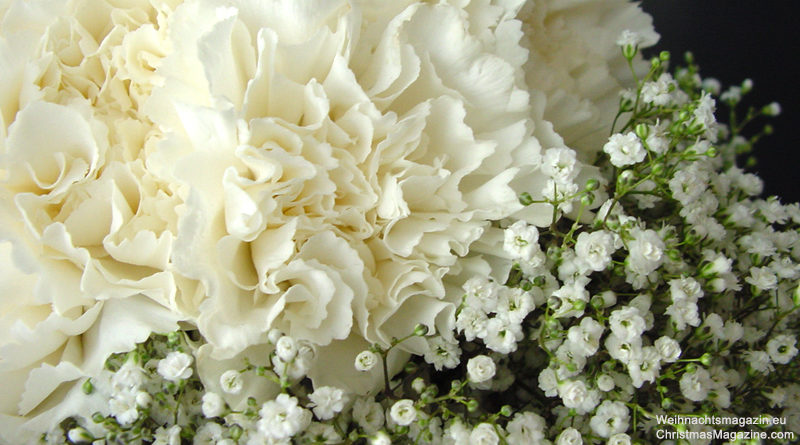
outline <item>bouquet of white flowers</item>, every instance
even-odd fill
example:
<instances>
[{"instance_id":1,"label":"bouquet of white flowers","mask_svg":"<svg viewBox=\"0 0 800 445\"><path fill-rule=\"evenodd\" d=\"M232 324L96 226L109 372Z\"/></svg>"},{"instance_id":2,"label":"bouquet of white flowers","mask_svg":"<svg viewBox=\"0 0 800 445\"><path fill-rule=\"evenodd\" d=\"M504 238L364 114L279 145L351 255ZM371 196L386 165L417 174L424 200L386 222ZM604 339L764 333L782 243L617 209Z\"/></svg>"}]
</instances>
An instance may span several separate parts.
<instances>
[{"instance_id":1,"label":"bouquet of white flowers","mask_svg":"<svg viewBox=\"0 0 800 445\"><path fill-rule=\"evenodd\" d=\"M8 0L0 3L0 181L0 443L241 444L324 443L615 444L768 440L789 444L800 430L800 375L796 358L800 297L800 205L760 198L762 181L735 163L769 130L744 130L755 119L781 113L777 104L739 111L750 82L722 91L718 81L701 78L690 54L681 68L664 52L647 61L640 51L658 41L649 17L628 0L440 0ZM731 110L726 125L715 120L718 105Z\"/></svg>"}]
</instances>

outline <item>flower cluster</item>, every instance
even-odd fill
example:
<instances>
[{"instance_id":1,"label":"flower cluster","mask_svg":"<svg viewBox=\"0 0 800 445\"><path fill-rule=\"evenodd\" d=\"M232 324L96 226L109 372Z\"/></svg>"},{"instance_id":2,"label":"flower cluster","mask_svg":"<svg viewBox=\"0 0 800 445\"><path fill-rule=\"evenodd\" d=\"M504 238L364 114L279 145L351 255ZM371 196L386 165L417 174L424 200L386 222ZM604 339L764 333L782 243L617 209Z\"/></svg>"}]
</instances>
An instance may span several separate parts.
<instances>
[{"instance_id":1,"label":"flower cluster","mask_svg":"<svg viewBox=\"0 0 800 445\"><path fill-rule=\"evenodd\" d=\"M698 413L722 417L762 415L784 420L768 426L771 432L800 432L798 341L800 297L800 206L761 196L762 182L736 164L771 127L752 135L751 122L781 113L778 104L739 111L753 85L749 80L722 92L719 81L701 78L690 54L676 70L666 52L646 61L640 50L657 40L647 16L628 0L588 0L572 6L558 1L272 0L149 0L48 2L13 0L2 6L0 53L7 77L0 95L0 261L0 375L4 380L0 410L0 441L39 443L211 444L368 443L619 445L657 442L660 418ZM717 106L731 108L728 123L716 122ZM680 432L707 433L708 425L688 424Z\"/></svg>"}]
</instances>

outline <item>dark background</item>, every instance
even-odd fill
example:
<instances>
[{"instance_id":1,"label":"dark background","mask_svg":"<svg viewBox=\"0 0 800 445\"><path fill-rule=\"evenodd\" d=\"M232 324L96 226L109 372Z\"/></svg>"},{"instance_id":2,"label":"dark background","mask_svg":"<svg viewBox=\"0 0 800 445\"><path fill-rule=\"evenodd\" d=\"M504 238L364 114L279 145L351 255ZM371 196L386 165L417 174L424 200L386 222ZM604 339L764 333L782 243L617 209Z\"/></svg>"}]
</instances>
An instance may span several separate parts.
<instances>
[{"instance_id":1,"label":"dark background","mask_svg":"<svg viewBox=\"0 0 800 445\"><path fill-rule=\"evenodd\" d=\"M688 50L692 51L704 77L716 77L725 87L740 84L746 78L752 78L755 87L740 106L743 110L749 105L760 107L776 100L782 106L782 114L776 118L756 120L752 125L751 131L758 131L769 121L776 131L758 143L754 152L759 164L749 170L758 174L765 182L764 196L779 195L784 203L800 201L800 113L799 99L800 81L796 68L800 45L797 28L794 2L779 0L751 2L727 0L643 0L640 6L653 17L655 28L662 38L655 48L645 52L649 57L664 49L672 53L673 65L683 61L683 54Z\"/></svg>"}]
</instances>

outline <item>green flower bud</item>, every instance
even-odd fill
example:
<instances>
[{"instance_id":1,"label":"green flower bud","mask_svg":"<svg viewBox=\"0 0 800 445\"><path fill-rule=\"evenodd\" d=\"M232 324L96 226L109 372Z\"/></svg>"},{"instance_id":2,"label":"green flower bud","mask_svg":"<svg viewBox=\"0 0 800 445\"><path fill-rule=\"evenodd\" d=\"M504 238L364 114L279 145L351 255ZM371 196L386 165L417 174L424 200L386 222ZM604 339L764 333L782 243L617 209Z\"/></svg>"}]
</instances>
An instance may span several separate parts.
<instances>
[{"instance_id":1,"label":"green flower bud","mask_svg":"<svg viewBox=\"0 0 800 445\"><path fill-rule=\"evenodd\" d=\"M236 424L235 424L228 428L228 431L231 438L234 442L238 442L242 435L244 430L243 429L240 425Z\"/></svg>"},{"instance_id":2,"label":"green flower bud","mask_svg":"<svg viewBox=\"0 0 800 445\"><path fill-rule=\"evenodd\" d=\"M521 204L525 206L532 204L534 200L528 192L524 192L520 194L518 199L519 199L520 204Z\"/></svg>"},{"instance_id":3,"label":"green flower bud","mask_svg":"<svg viewBox=\"0 0 800 445\"><path fill-rule=\"evenodd\" d=\"M90 378L86 380L85 381L82 386L82 390L86 395L92 394L92 393L94 389L91 379Z\"/></svg>"},{"instance_id":4,"label":"green flower bud","mask_svg":"<svg viewBox=\"0 0 800 445\"><path fill-rule=\"evenodd\" d=\"M712 363L713 357L710 353L706 352L700 358L700 363L704 365L705 367L709 367Z\"/></svg>"},{"instance_id":5,"label":"green flower bud","mask_svg":"<svg viewBox=\"0 0 800 445\"><path fill-rule=\"evenodd\" d=\"M657 163L652 166L652 173L657 176L660 176L664 174L666 168L663 163Z\"/></svg>"},{"instance_id":6,"label":"green flower bud","mask_svg":"<svg viewBox=\"0 0 800 445\"><path fill-rule=\"evenodd\" d=\"M647 139L647 138L649 134L649 127L647 124L642 123L638 124L637 124L635 128L635 132L638 137L643 140Z\"/></svg>"},{"instance_id":7,"label":"green flower bud","mask_svg":"<svg viewBox=\"0 0 800 445\"><path fill-rule=\"evenodd\" d=\"M92 414L91 418L93 422L99 424L104 422L105 421L105 417L99 412L96 412Z\"/></svg>"},{"instance_id":8,"label":"green flower bud","mask_svg":"<svg viewBox=\"0 0 800 445\"><path fill-rule=\"evenodd\" d=\"M586 194L582 195L580 199L581 205L588 207L589 206L594 202L594 196L591 192Z\"/></svg>"},{"instance_id":9,"label":"green flower bud","mask_svg":"<svg viewBox=\"0 0 800 445\"><path fill-rule=\"evenodd\" d=\"M659 59L664 62L669 61L671 56L669 51L661 51L659 54Z\"/></svg>"},{"instance_id":10,"label":"green flower bud","mask_svg":"<svg viewBox=\"0 0 800 445\"><path fill-rule=\"evenodd\" d=\"M689 365L688 363L685 369L687 373L694 373L697 369L696 365L692 364L694 363L689 363Z\"/></svg>"},{"instance_id":11,"label":"green flower bud","mask_svg":"<svg viewBox=\"0 0 800 445\"><path fill-rule=\"evenodd\" d=\"M417 336L425 336L429 331L429 327L423 324L417 324L414 329L414 335Z\"/></svg>"},{"instance_id":12,"label":"green flower bud","mask_svg":"<svg viewBox=\"0 0 800 445\"><path fill-rule=\"evenodd\" d=\"M623 55L626 59L631 60L634 58L638 51L638 47L634 45L626 44L622 49L622 51Z\"/></svg>"},{"instance_id":13,"label":"green flower bud","mask_svg":"<svg viewBox=\"0 0 800 445\"><path fill-rule=\"evenodd\" d=\"M656 70L660 68L662 63L662 62L659 58L655 57L654 57L650 60L651 70Z\"/></svg>"},{"instance_id":14,"label":"green flower bud","mask_svg":"<svg viewBox=\"0 0 800 445\"><path fill-rule=\"evenodd\" d=\"M662 408L666 409L670 409L672 407L673 403L672 399L668 398L664 398L661 402L661 404Z\"/></svg>"},{"instance_id":15,"label":"green flower bud","mask_svg":"<svg viewBox=\"0 0 800 445\"><path fill-rule=\"evenodd\" d=\"M714 147L710 147L705 153L706 156L709 157L716 157L718 153L717 149Z\"/></svg>"},{"instance_id":16,"label":"green flower bud","mask_svg":"<svg viewBox=\"0 0 800 445\"><path fill-rule=\"evenodd\" d=\"M505 417L509 417L513 414L513 410L511 406L509 405L503 405L500 410L500 414Z\"/></svg>"},{"instance_id":17,"label":"green flower bud","mask_svg":"<svg viewBox=\"0 0 800 445\"><path fill-rule=\"evenodd\" d=\"M635 179L635 173L631 170L623 170L619 175L617 179L618 183L624 184L633 182Z\"/></svg>"},{"instance_id":18,"label":"green flower bud","mask_svg":"<svg viewBox=\"0 0 800 445\"><path fill-rule=\"evenodd\" d=\"M467 410L470 412L475 412L479 407L479 403L478 401L474 399L470 399L466 404Z\"/></svg>"},{"instance_id":19,"label":"green flower bud","mask_svg":"<svg viewBox=\"0 0 800 445\"><path fill-rule=\"evenodd\" d=\"M409 362L404 366L404 371L407 373L412 373L416 371L418 367L417 363Z\"/></svg>"},{"instance_id":20,"label":"green flower bud","mask_svg":"<svg viewBox=\"0 0 800 445\"><path fill-rule=\"evenodd\" d=\"M590 178L592 179L587 180L585 187L586 192L587 191L593 191L598 189L600 184L598 180L594 178Z\"/></svg>"}]
</instances>

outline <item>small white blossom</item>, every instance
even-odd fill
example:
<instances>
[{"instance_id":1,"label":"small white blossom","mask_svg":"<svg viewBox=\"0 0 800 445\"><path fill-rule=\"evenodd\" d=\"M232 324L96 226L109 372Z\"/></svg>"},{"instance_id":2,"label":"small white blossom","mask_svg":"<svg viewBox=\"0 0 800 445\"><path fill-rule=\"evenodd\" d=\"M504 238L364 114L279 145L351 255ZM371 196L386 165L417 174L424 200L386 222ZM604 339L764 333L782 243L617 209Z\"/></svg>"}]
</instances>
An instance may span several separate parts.
<instances>
[{"instance_id":1,"label":"small white blossom","mask_svg":"<svg viewBox=\"0 0 800 445\"><path fill-rule=\"evenodd\" d=\"M240 393L243 387L243 381L241 375L241 373L236 370L226 370L220 377L220 385L223 391L226 393L235 395Z\"/></svg>"},{"instance_id":2,"label":"small white blossom","mask_svg":"<svg viewBox=\"0 0 800 445\"><path fill-rule=\"evenodd\" d=\"M403 426L408 426L417 419L417 412L413 401L409 399L402 399L395 402L390 409L390 418L397 424Z\"/></svg>"},{"instance_id":3,"label":"small white blossom","mask_svg":"<svg viewBox=\"0 0 800 445\"><path fill-rule=\"evenodd\" d=\"M538 444L545 438L546 424L545 420L537 414L532 412L527 411L525 412L517 413L511 421L509 421L506 427L507 432L506 441L511 444Z\"/></svg>"},{"instance_id":4,"label":"small white blossom","mask_svg":"<svg viewBox=\"0 0 800 445\"><path fill-rule=\"evenodd\" d=\"M700 318L697 304L688 300L680 300L666 308L665 313L670 316L671 320L675 325L675 328L680 331L684 329L688 326L698 326L700 323Z\"/></svg>"},{"instance_id":5,"label":"small white blossom","mask_svg":"<svg viewBox=\"0 0 800 445\"><path fill-rule=\"evenodd\" d=\"M456 319L456 328L463 333L467 341L472 341L476 338L485 338L487 334L488 318L485 312L479 308L475 308L471 306L464 306L459 313Z\"/></svg>"},{"instance_id":6,"label":"small white blossom","mask_svg":"<svg viewBox=\"0 0 800 445\"><path fill-rule=\"evenodd\" d=\"M616 387L613 377L607 374L602 374L597 377L595 382L597 387L602 391L606 392L610 391Z\"/></svg>"},{"instance_id":7,"label":"small white blossom","mask_svg":"<svg viewBox=\"0 0 800 445\"><path fill-rule=\"evenodd\" d=\"M439 371L445 368L454 368L460 364L460 359L461 351L457 343L451 342L438 335L427 338L428 348L424 354L424 358L426 362L434 365L435 369Z\"/></svg>"},{"instance_id":8,"label":"small white blossom","mask_svg":"<svg viewBox=\"0 0 800 445\"><path fill-rule=\"evenodd\" d=\"M681 378L679 384L682 394L688 399L695 402L700 402L706 399L713 383L711 379L708 371L701 367L697 367L693 372L685 372Z\"/></svg>"},{"instance_id":9,"label":"small white blossom","mask_svg":"<svg viewBox=\"0 0 800 445\"><path fill-rule=\"evenodd\" d=\"M545 151L542 157L541 172L559 182L567 182L573 180L577 175L579 171L579 165L577 161L575 151L565 147L559 148L550 148Z\"/></svg>"},{"instance_id":10,"label":"small white blossom","mask_svg":"<svg viewBox=\"0 0 800 445\"><path fill-rule=\"evenodd\" d=\"M480 423L473 428L469 438L469 443L472 445L495 445L499 443L499 437L493 425L489 423Z\"/></svg>"},{"instance_id":11,"label":"small white blossom","mask_svg":"<svg viewBox=\"0 0 800 445\"><path fill-rule=\"evenodd\" d=\"M170 381L177 381L187 379L192 375L193 371L191 367L193 360L191 356L182 352L174 351L169 353L166 357L158 362L157 369L158 374Z\"/></svg>"},{"instance_id":12,"label":"small white blossom","mask_svg":"<svg viewBox=\"0 0 800 445\"><path fill-rule=\"evenodd\" d=\"M604 400L597 409L594 416L590 420L590 425L593 431L601 437L608 438L613 435L627 431L629 420L629 410L623 402L616 401Z\"/></svg>"},{"instance_id":13,"label":"small white blossom","mask_svg":"<svg viewBox=\"0 0 800 445\"><path fill-rule=\"evenodd\" d=\"M223 439L224 432L222 425L215 422L207 422L200 427L195 434L193 441L193 445L219 445Z\"/></svg>"},{"instance_id":14,"label":"small white blossom","mask_svg":"<svg viewBox=\"0 0 800 445\"><path fill-rule=\"evenodd\" d=\"M570 328L567 333L567 337L570 349L579 354L587 357L596 353L599 348L600 343L600 339L604 331L603 326L591 317L583 317L579 325L575 325Z\"/></svg>"},{"instance_id":15,"label":"small white blossom","mask_svg":"<svg viewBox=\"0 0 800 445\"><path fill-rule=\"evenodd\" d=\"M353 418L359 426L369 434L374 434L384 426L385 418L384 412L381 405L373 400L359 396L355 401L352 408L352 414Z\"/></svg>"},{"instance_id":16,"label":"small white blossom","mask_svg":"<svg viewBox=\"0 0 800 445\"><path fill-rule=\"evenodd\" d=\"M641 162L646 158L646 152L640 140L636 134L632 132L624 134L619 133L612 135L604 146L602 150L610 156L610 162L617 167L622 167Z\"/></svg>"},{"instance_id":17,"label":"small white blossom","mask_svg":"<svg viewBox=\"0 0 800 445\"><path fill-rule=\"evenodd\" d=\"M208 392L203 395L202 400L202 412L205 417L210 418L216 417L222 415L225 409L225 403L223 399L217 394L213 392Z\"/></svg>"},{"instance_id":18,"label":"small white blossom","mask_svg":"<svg viewBox=\"0 0 800 445\"><path fill-rule=\"evenodd\" d=\"M267 437L277 440L283 440L291 437L303 430L310 424L311 418L311 413L299 406L297 399L286 394L282 394L277 395L276 399L265 402L259 411L260 419L257 423L257 427L259 432Z\"/></svg>"},{"instance_id":19,"label":"small white blossom","mask_svg":"<svg viewBox=\"0 0 800 445\"><path fill-rule=\"evenodd\" d=\"M743 353L743 357L751 369L761 373L766 374L774 370L770 356L766 351L748 350Z\"/></svg>"},{"instance_id":20,"label":"small white blossom","mask_svg":"<svg viewBox=\"0 0 800 445\"><path fill-rule=\"evenodd\" d=\"M581 433L576 429L572 427L568 427L561 432L556 438L555 445L583 445L583 439Z\"/></svg>"},{"instance_id":21,"label":"small white blossom","mask_svg":"<svg viewBox=\"0 0 800 445\"><path fill-rule=\"evenodd\" d=\"M507 253L514 259L530 260L540 249L538 242L538 230L535 226L527 224L525 221L520 220L505 229L503 249Z\"/></svg>"},{"instance_id":22,"label":"small white blossom","mask_svg":"<svg viewBox=\"0 0 800 445\"><path fill-rule=\"evenodd\" d=\"M608 438L606 445L631 445L632 441L629 435L625 433L617 433Z\"/></svg>"},{"instance_id":23,"label":"small white blossom","mask_svg":"<svg viewBox=\"0 0 800 445\"><path fill-rule=\"evenodd\" d=\"M616 44L621 47L630 46L636 47L644 42L642 35L634 31L626 29L621 32L616 41Z\"/></svg>"},{"instance_id":24,"label":"small white blossom","mask_svg":"<svg viewBox=\"0 0 800 445\"><path fill-rule=\"evenodd\" d=\"M661 358L665 363L674 363L680 356L681 352L680 343L671 337L663 336L654 341L654 346Z\"/></svg>"},{"instance_id":25,"label":"small white blossom","mask_svg":"<svg viewBox=\"0 0 800 445\"><path fill-rule=\"evenodd\" d=\"M179 425L173 425L171 428L160 427L155 431L154 438L152 445L180 445L181 443L180 435L181 429Z\"/></svg>"},{"instance_id":26,"label":"small white blossom","mask_svg":"<svg viewBox=\"0 0 800 445\"><path fill-rule=\"evenodd\" d=\"M639 336L646 330L646 323L644 319L640 314L639 310L633 307L627 306L612 312L609 318L609 326L611 330L618 338L624 342L630 341Z\"/></svg>"},{"instance_id":27,"label":"small white blossom","mask_svg":"<svg viewBox=\"0 0 800 445\"><path fill-rule=\"evenodd\" d=\"M766 348L770 358L774 363L781 364L787 364L798 354L798 350L796 347L796 338L790 335L782 334L774 337L767 342Z\"/></svg>"},{"instance_id":28,"label":"small white blossom","mask_svg":"<svg viewBox=\"0 0 800 445\"><path fill-rule=\"evenodd\" d=\"M296 341L291 337L284 335L277 342L275 348L275 352L279 359L285 362L288 362L295 358L298 348Z\"/></svg>"},{"instance_id":29,"label":"small white blossom","mask_svg":"<svg viewBox=\"0 0 800 445\"><path fill-rule=\"evenodd\" d=\"M370 438L370 445L391 445L392 443L391 438L386 432L382 431L378 431L375 435Z\"/></svg>"},{"instance_id":30,"label":"small white blossom","mask_svg":"<svg viewBox=\"0 0 800 445\"><path fill-rule=\"evenodd\" d=\"M615 250L613 236L609 233L602 230L592 232L582 232L576 240L575 251L577 257L589 270L596 271L602 271L606 269L611 261L611 256Z\"/></svg>"},{"instance_id":31,"label":"small white blossom","mask_svg":"<svg viewBox=\"0 0 800 445\"><path fill-rule=\"evenodd\" d=\"M646 382L653 382L658 375L660 368L661 357L653 346L646 346L641 349L641 353L631 358L627 365L633 386L639 388Z\"/></svg>"},{"instance_id":32,"label":"small white blossom","mask_svg":"<svg viewBox=\"0 0 800 445\"><path fill-rule=\"evenodd\" d=\"M342 411L349 398L346 395L342 389L329 386L323 386L317 388L308 396L312 404L314 414L321 420L325 420L333 418L336 414Z\"/></svg>"},{"instance_id":33,"label":"small white blossom","mask_svg":"<svg viewBox=\"0 0 800 445\"><path fill-rule=\"evenodd\" d=\"M558 385L558 394L565 406L576 410L580 414L584 414L590 411L596 406L599 401L599 394L597 390L589 389L581 380L568 380Z\"/></svg>"},{"instance_id":34,"label":"small white blossom","mask_svg":"<svg viewBox=\"0 0 800 445\"><path fill-rule=\"evenodd\" d=\"M744 279L745 281L760 290L771 290L776 288L778 283L778 277L767 267L752 267L750 270L750 275Z\"/></svg>"},{"instance_id":35,"label":"small white blossom","mask_svg":"<svg viewBox=\"0 0 800 445\"><path fill-rule=\"evenodd\" d=\"M630 234L634 239L629 244L629 255L626 261L626 267L631 271L639 275L645 276L653 272L663 263L665 246L663 241L657 233L651 229L643 230L637 228L632 230Z\"/></svg>"},{"instance_id":36,"label":"small white blossom","mask_svg":"<svg viewBox=\"0 0 800 445\"><path fill-rule=\"evenodd\" d=\"M481 383L491 379L496 374L496 366L494 361L491 357L484 355L479 355L469 359L467 363L467 369L468 379L472 382L477 383Z\"/></svg>"},{"instance_id":37,"label":"small white blossom","mask_svg":"<svg viewBox=\"0 0 800 445\"><path fill-rule=\"evenodd\" d=\"M375 353L369 350L364 350L357 355L355 359L354 365L356 370L362 372L368 371L372 369L376 366L380 359L380 357Z\"/></svg>"},{"instance_id":38,"label":"small white blossom","mask_svg":"<svg viewBox=\"0 0 800 445\"><path fill-rule=\"evenodd\" d=\"M665 106L671 102L671 97L670 93L675 89L677 85L669 73L662 73L656 81L647 82L642 86L641 93L643 102L646 103L658 106Z\"/></svg>"}]
</instances>

